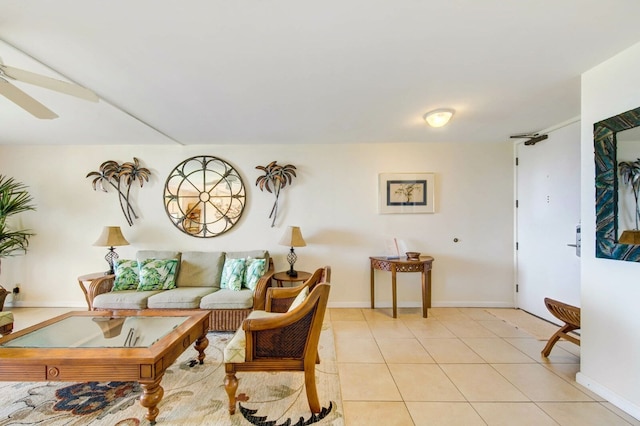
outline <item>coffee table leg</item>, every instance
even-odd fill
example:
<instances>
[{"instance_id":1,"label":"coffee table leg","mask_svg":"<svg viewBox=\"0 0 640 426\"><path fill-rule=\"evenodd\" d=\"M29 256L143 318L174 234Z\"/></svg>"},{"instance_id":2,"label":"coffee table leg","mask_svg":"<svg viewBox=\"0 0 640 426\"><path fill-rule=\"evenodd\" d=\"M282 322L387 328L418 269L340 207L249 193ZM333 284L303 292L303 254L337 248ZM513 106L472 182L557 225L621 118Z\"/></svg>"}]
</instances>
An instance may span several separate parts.
<instances>
[{"instance_id":1,"label":"coffee table leg","mask_svg":"<svg viewBox=\"0 0 640 426\"><path fill-rule=\"evenodd\" d=\"M198 352L198 358L199 364L203 364L203 363L205 356L205 350L208 346L209 345L209 341L205 333L204 335L197 339L197 340L194 347Z\"/></svg>"},{"instance_id":2,"label":"coffee table leg","mask_svg":"<svg viewBox=\"0 0 640 426\"><path fill-rule=\"evenodd\" d=\"M163 397L164 391L160 384L162 376L153 381L145 382L139 382L143 390L143 393L140 399L140 404L149 411L145 416L152 426L157 423L155 420L159 412L157 406Z\"/></svg>"}]
</instances>

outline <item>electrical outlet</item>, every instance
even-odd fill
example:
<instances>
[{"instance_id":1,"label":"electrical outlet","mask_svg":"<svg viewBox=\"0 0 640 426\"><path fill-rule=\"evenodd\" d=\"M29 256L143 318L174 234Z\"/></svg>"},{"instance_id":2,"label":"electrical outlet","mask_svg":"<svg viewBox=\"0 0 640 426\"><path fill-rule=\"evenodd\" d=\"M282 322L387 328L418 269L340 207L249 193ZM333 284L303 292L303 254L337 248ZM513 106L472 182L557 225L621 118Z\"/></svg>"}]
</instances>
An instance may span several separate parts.
<instances>
[{"instance_id":1,"label":"electrical outlet","mask_svg":"<svg viewBox=\"0 0 640 426\"><path fill-rule=\"evenodd\" d=\"M19 284L15 284L17 285L13 288L13 292L15 296L16 295L20 293L20 289Z\"/></svg>"}]
</instances>

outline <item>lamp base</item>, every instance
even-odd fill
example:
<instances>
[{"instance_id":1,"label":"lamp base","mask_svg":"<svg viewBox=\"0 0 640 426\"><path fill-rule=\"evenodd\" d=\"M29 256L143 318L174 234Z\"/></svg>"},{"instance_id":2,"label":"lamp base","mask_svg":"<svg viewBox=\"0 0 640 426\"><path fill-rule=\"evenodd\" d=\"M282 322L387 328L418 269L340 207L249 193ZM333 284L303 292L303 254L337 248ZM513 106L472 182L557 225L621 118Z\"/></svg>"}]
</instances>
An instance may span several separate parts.
<instances>
[{"instance_id":1,"label":"lamp base","mask_svg":"<svg viewBox=\"0 0 640 426\"><path fill-rule=\"evenodd\" d=\"M287 271L287 275L291 277L297 277L297 271L294 270L294 265L297 259L297 255L295 254L293 246L292 248L291 246L289 254L287 256L288 263L290 264L290 269L291 270Z\"/></svg>"},{"instance_id":2,"label":"lamp base","mask_svg":"<svg viewBox=\"0 0 640 426\"><path fill-rule=\"evenodd\" d=\"M109 270L105 272L105 275L113 275L114 273L114 263L119 257L117 253L116 254L115 249L112 245L108 250L107 254L105 255L105 259L109 265Z\"/></svg>"}]
</instances>

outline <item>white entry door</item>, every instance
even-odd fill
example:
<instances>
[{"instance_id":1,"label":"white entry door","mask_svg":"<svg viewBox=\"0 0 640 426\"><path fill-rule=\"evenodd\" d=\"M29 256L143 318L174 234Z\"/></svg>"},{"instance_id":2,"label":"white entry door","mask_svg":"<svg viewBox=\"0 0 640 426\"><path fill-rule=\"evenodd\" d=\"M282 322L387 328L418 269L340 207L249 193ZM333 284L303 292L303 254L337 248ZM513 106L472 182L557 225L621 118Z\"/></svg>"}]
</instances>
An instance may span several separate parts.
<instances>
[{"instance_id":1,"label":"white entry door","mask_svg":"<svg viewBox=\"0 0 640 426\"><path fill-rule=\"evenodd\" d=\"M529 146L519 143L516 147L517 165L516 169L518 206L516 210L517 223L516 236L517 279L516 306L523 310L558 323L544 306L544 298L549 297L580 307L580 259L576 253L576 248L569 245L576 243L576 228L580 220L580 123L576 122L549 133L548 139Z\"/></svg>"}]
</instances>

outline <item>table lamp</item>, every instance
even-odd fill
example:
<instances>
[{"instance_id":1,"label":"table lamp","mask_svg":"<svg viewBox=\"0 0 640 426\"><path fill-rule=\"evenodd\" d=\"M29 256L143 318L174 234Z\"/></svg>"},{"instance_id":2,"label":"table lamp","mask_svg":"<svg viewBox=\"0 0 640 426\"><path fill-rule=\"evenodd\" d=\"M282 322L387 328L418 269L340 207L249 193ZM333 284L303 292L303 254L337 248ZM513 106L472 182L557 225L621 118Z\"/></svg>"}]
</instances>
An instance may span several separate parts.
<instances>
[{"instance_id":1,"label":"table lamp","mask_svg":"<svg viewBox=\"0 0 640 426\"><path fill-rule=\"evenodd\" d=\"M280 245L290 246L290 251L287 256L287 259L290 265L290 270L286 272L288 276L293 277L297 277L297 271L294 270L294 265L297 259L297 255L295 254L294 247L302 247L307 246L302 236L301 232L300 227L296 226L289 226L283 236L279 242Z\"/></svg>"},{"instance_id":2,"label":"table lamp","mask_svg":"<svg viewBox=\"0 0 640 426\"><path fill-rule=\"evenodd\" d=\"M116 226L105 226L97 241L92 245L103 247L110 247L106 255L105 254L105 259L109 265L109 270L104 274L107 275L114 274L114 263L119 257L115 250L115 246L120 246L129 245L129 243L122 234L120 227Z\"/></svg>"}]
</instances>

